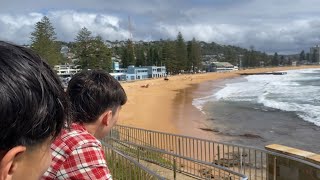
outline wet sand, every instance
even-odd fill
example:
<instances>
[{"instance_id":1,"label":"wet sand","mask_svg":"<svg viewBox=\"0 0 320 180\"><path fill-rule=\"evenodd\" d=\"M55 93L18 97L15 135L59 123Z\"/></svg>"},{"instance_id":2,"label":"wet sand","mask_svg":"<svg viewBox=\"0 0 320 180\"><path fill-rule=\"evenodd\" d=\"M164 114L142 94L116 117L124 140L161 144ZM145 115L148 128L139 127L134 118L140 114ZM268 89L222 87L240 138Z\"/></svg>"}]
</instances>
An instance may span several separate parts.
<instances>
[{"instance_id":1,"label":"wet sand","mask_svg":"<svg viewBox=\"0 0 320 180\"><path fill-rule=\"evenodd\" d=\"M238 77L240 73L246 73L267 72L294 69L319 68L320 66L299 66L297 67L263 68L220 73L209 73L189 75L178 75L169 77L169 81L165 81L162 79L155 79L130 82L124 82L122 84L128 96L128 100L127 104L123 106L118 123L119 124L135 127L172 133L211 139L219 141L219 136L214 135L214 133L201 130L199 128L208 126L208 122L206 119L205 115L192 105L193 98L204 96L200 93L205 91L199 90L199 88L207 88L207 90L216 88L212 86L199 86L200 83L216 80ZM148 84L148 88L142 87Z\"/></svg>"}]
</instances>

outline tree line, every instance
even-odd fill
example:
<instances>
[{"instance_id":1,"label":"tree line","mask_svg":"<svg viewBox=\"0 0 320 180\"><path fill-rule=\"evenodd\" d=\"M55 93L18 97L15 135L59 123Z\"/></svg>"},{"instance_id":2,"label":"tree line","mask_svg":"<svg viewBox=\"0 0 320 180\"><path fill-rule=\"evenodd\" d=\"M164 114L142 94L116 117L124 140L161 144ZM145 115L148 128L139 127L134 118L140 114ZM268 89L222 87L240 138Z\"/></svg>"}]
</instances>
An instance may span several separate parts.
<instances>
[{"instance_id":1,"label":"tree line","mask_svg":"<svg viewBox=\"0 0 320 180\"><path fill-rule=\"evenodd\" d=\"M263 66L277 66L283 63L289 63L278 57L276 52L274 56L270 56L265 53L255 50L253 46L248 49L227 45L220 45L216 43L207 43L202 41L198 41L194 38L190 41L185 41L181 32L178 33L175 40L164 40L145 42L141 41L135 42L129 39L120 43L118 41L106 41L100 36L93 36L91 31L84 27L80 29L75 37L73 42L65 42L57 41L55 30L48 17L44 16L41 20L35 24L34 30L31 34L31 48L34 50L52 66L62 63L68 62L66 58L61 55L60 50L62 45L66 45L70 48L70 52L74 54L76 59L75 63L83 69L102 69L112 72L112 65L111 56L119 57L121 66L125 68L130 65L141 66L166 66L168 72L172 74L183 72L195 72L203 68L204 60L203 55L213 56L215 61L223 61L246 68ZM106 42L109 42L110 47L107 46Z\"/></svg>"},{"instance_id":2,"label":"tree line","mask_svg":"<svg viewBox=\"0 0 320 180\"><path fill-rule=\"evenodd\" d=\"M190 72L199 70L201 67L201 53L200 46L198 42L194 37L192 41L185 42L181 32L179 32L176 40L164 40L148 42L142 42L134 43L130 40L126 41L123 46L113 48L113 53L115 56L119 56L122 61L122 66L126 67L130 65L141 66L166 66L168 72L175 74L181 72Z\"/></svg>"}]
</instances>

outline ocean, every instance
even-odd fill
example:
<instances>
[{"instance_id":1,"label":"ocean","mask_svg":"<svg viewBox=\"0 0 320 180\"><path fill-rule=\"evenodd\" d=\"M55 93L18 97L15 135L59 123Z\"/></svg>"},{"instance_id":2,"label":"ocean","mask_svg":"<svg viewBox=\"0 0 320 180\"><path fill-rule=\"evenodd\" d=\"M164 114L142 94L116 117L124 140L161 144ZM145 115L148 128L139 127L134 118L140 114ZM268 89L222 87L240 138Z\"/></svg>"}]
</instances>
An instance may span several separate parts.
<instances>
[{"instance_id":1,"label":"ocean","mask_svg":"<svg viewBox=\"0 0 320 180\"><path fill-rule=\"evenodd\" d=\"M253 75L230 79L220 82L212 81L208 83L218 83L213 90L208 91L206 96L195 98L192 103L196 107L205 115L212 133L225 137L225 140L233 143L258 147L262 148L266 145L275 143L298 148L315 152L320 152L320 69L306 69L302 70L288 70L286 75Z\"/></svg>"}]
</instances>

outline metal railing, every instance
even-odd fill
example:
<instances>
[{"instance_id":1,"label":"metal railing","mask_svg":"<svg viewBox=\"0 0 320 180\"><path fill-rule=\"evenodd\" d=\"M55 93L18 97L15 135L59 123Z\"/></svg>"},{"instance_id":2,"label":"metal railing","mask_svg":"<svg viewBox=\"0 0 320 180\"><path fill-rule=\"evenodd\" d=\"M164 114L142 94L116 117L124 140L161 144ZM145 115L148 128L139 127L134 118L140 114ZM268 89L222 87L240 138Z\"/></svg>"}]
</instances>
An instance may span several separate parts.
<instances>
[{"instance_id":1,"label":"metal railing","mask_svg":"<svg viewBox=\"0 0 320 180\"><path fill-rule=\"evenodd\" d=\"M137 159L137 162L144 161L158 165L172 171L167 171L167 173L163 175L165 178L172 179L176 179L177 172L178 173L198 179L219 179L246 180L247 178L245 175L235 172L225 167L218 165L193 159L186 157L155 148L148 146L139 145L127 141L123 141L116 139L108 137L101 141L104 143L112 144L113 147L126 154Z\"/></svg>"},{"instance_id":2,"label":"metal railing","mask_svg":"<svg viewBox=\"0 0 320 180\"><path fill-rule=\"evenodd\" d=\"M184 157L225 167L234 172L237 172L241 174L245 174L250 179L269 179L268 174L269 170L267 163L268 155L276 156L299 162L311 167L314 167L320 170L320 166L297 158L261 149L234 144L217 142L209 140L179 135L148 130L118 125L111 130L110 137L111 137L120 141L134 143L134 144L162 150L179 156ZM180 159L182 165L190 163L184 159ZM273 168L277 162L275 158ZM276 174L276 169L270 171L274 171L273 174Z\"/></svg>"},{"instance_id":3,"label":"metal railing","mask_svg":"<svg viewBox=\"0 0 320 180\"><path fill-rule=\"evenodd\" d=\"M106 156L106 160L109 168L111 172L113 179L118 180L138 180L142 179L151 180L165 180L165 178L157 174L144 166L131 157L120 152L108 144L104 143L103 144L103 148Z\"/></svg>"}]
</instances>

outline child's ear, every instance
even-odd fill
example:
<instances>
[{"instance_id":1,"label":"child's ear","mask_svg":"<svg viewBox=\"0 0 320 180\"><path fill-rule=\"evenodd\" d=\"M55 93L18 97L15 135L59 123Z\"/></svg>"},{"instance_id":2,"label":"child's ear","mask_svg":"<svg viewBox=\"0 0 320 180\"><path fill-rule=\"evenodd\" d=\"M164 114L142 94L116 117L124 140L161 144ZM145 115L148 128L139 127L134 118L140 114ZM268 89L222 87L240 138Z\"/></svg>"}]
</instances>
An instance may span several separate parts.
<instances>
[{"instance_id":1,"label":"child's ear","mask_svg":"<svg viewBox=\"0 0 320 180\"><path fill-rule=\"evenodd\" d=\"M3 155L0 161L0 180L4 180L7 179L8 176L12 176L14 174L18 167L20 161L19 160L23 154L26 150L26 147L24 146L17 146L11 149Z\"/></svg>"},{"instance_id":2,"label":"child's ear","mask_svg":"<svg viewBox=\"0 0 320 180\"><path fill-rule=\"evenodd\" d=\"M110 122L110 119L111 121L113 114L112 116L112 111L111 110L107 110L101 115L102 117L101 116L102 120L102 124L105 124L103 125L108 126Z\"/></svg>"}]
</instances>

